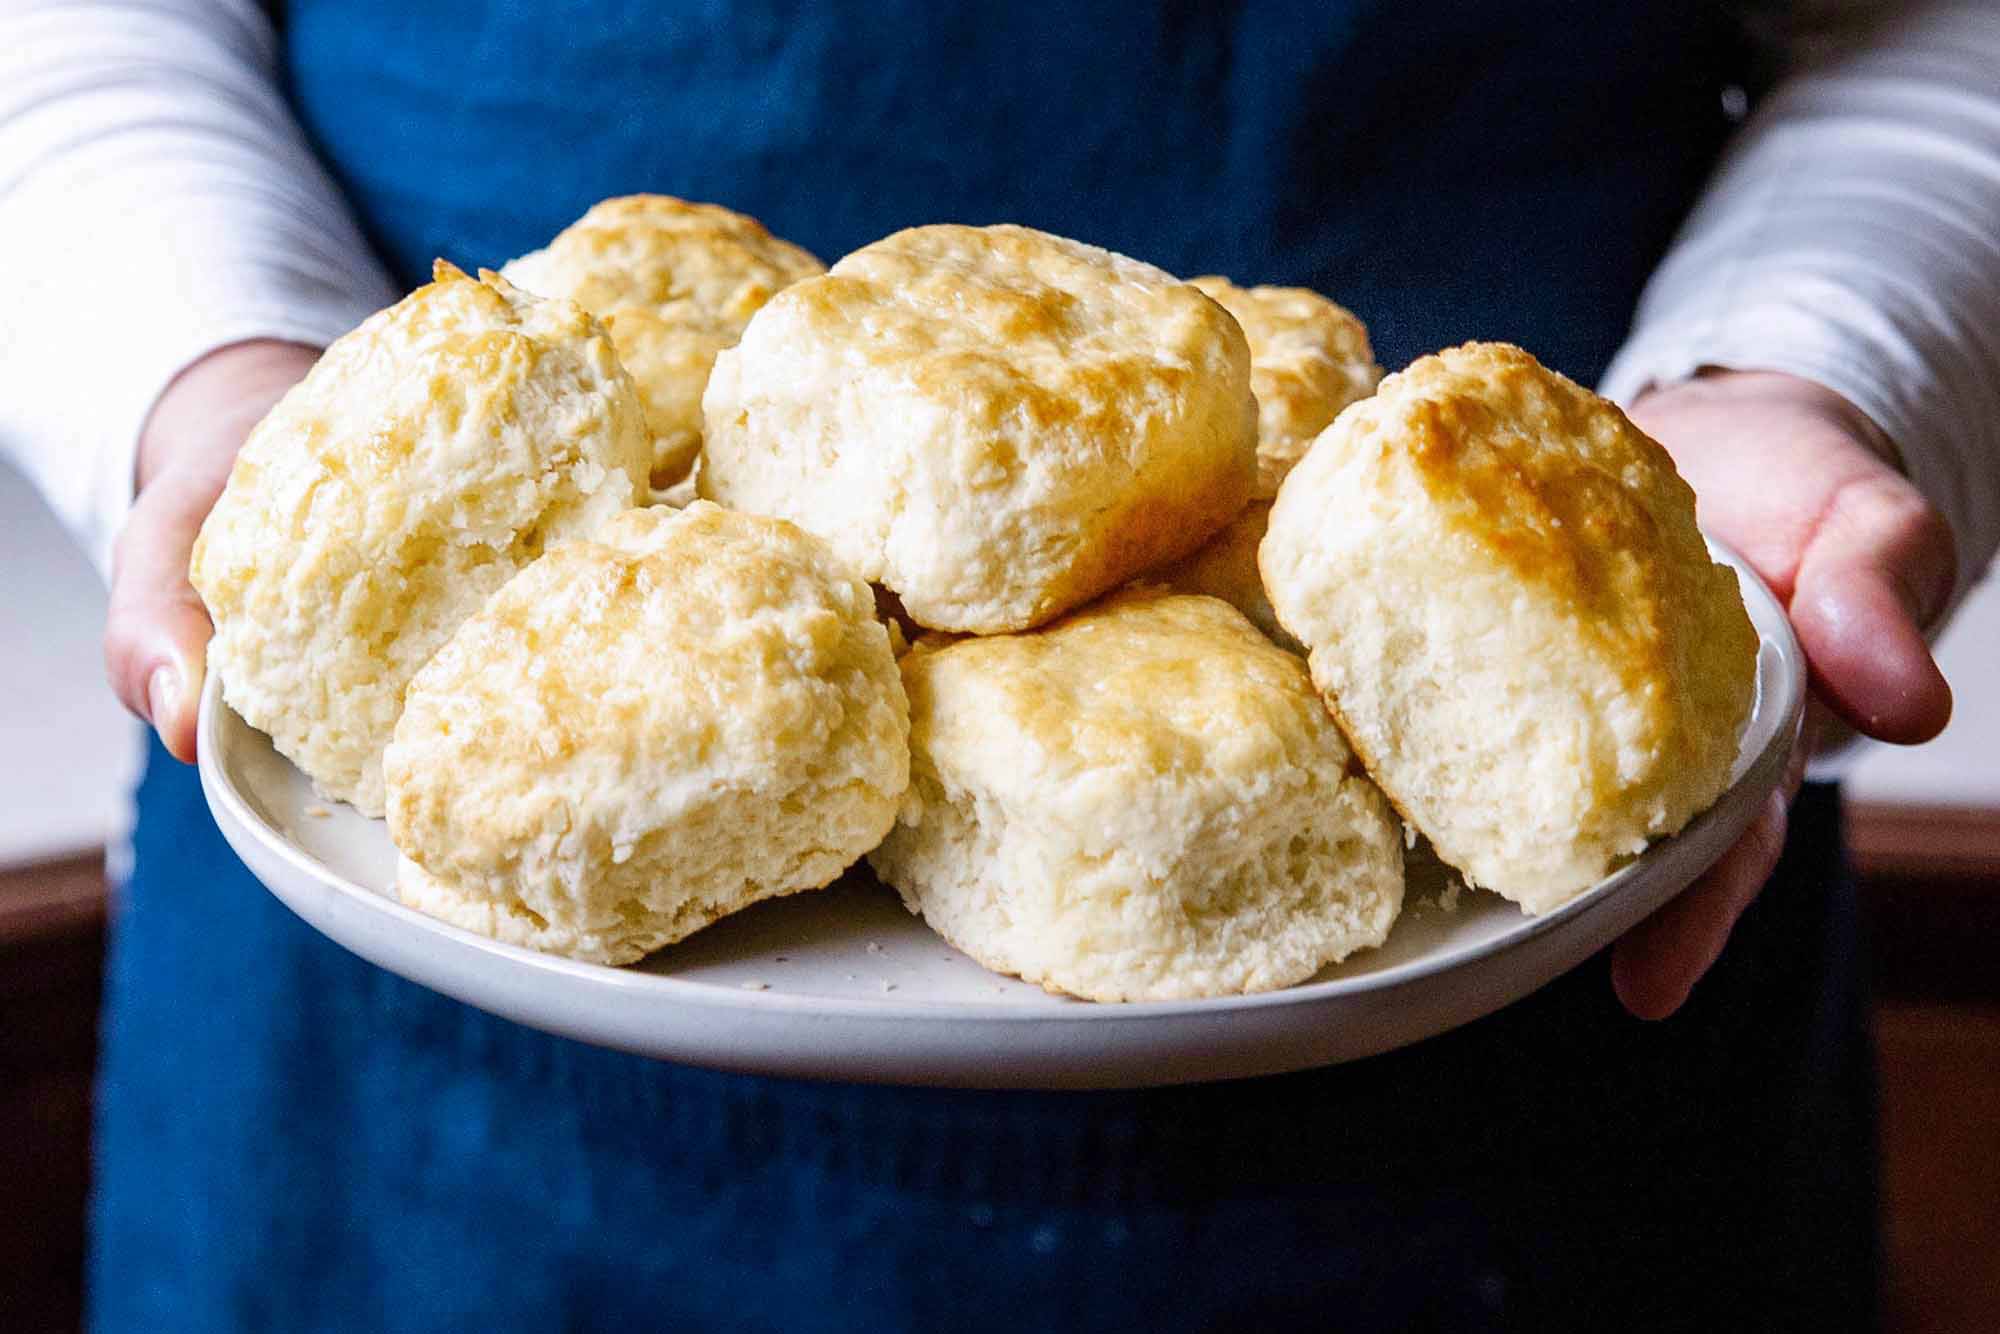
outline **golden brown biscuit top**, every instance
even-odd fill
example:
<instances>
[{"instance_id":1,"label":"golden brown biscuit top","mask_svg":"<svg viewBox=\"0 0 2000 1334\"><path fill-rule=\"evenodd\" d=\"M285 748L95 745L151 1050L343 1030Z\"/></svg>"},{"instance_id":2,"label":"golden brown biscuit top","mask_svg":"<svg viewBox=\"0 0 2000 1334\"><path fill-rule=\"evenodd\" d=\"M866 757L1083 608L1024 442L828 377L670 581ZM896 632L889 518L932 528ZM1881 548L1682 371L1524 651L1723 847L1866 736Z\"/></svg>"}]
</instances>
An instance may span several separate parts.
<instances>
[{"instance_id":1,"label":"golden brown biscuit top","mask_svg":"<svg viewBox=\"0 0 2000 1334\"><path fill-rule=\"evenodd\" d=\"M684 511L645 506L612 517L589 539L560 544L495 596L420 673L411 696L457 691L460 703L425 701L425 710L457 708L467 731L452 743L461 754L500 749L524 772L570 759L586 749L617 755L635 777L665 753L684 769L811 748L844 727L845 698L827 688L867 669L861 649L886 646L867 586L841 569L821 543L785 521L727 511L701 501ZM464 710L463 698L477 699L487 718Z\"/></svg>"},{"instance_id":2,"label":"golden brown biscuit top","mask_svg":"<svg viewBox=\"0 0 2000 1334\"><path fill-rule=\"evenodd\" d=\"M1033 631L962 639L929 635L901 660L915 735L931 754L1017 757L1021 771L1039 781L1109 768L1191 777L1216 770L1252 782L1276 766L1325 761L1328 745L1344 750L1300 659L1270 644L1240 613L1217 599L1136 585Z\"/></svg>"},{"instance_id":3,"label":"golden brown biscuit top","mask_svg":"<svg viewBox=\"0 0 2000 1334\"><path fill-rule=\"evenodd\" d=\"M1348 405L1372 393L1383 374L1374 359L1365 324L1345 308L1310 289L1273 286L1240 287L1223 277L1210 275L1189 280L1225 308L1241 325L1251 351L1252 387L1259 406L1259 496L1267 499L1316 436Z\"/></svg>"},{"instance_id":4,"label":"golden brown biscuit top","mask_svg":"<svg viewBox=\"0 0 2000 1334\"><path fill-rule=\"evenodd\" d=\"M504 355L511 334L550 340L587 340L603 333L583 308L570 301L548 300L522 291L493 271L480 269L477 280L446 260L434 260L432 283L419 287L391 309L401 339L453 352L467 371L477 373ZM433 377L434 392L444 392L438 377Z\"/></svg>"},{"instance_id":5,"label":"golden brown biscuit top","mask_svg":"<svg viewBox=\"0 0 2000 1334\"><path fill-rule=\"evenodd\" d=\"M1576 612L1580 625L1607 643L1633 672L1656 670L1665 663L1678 581L1713 564L1694 522L1694 495L1663 448L1633 425L1616 406L1547 368L1512 345L1471 343L1420 359L1382 385L1377 447L1402 452L1449 526Z\"/></svg>"},{"instance_id":6,"label":"golden brown biscuit top","mask_svg":"<svg viewBox=\"0 0 2000 1334\"><path fill-rule=\"evenodd\" d=\"M996 412L1025 411L1034 427L1086 427L1101 418L1105 440L1128 439L1134 433L1118 419L1144 399L1176 392L1234 345L1248 361L1241 334L1223 311L1195 289L1152 266L1089 245L1018 226L935 225L904 230L847 255L824 276L787 289L776 302L811 328L871 364L897 364L919 390L940 400L989 403Z\"/></svg>"},{"instance_id":7,"label":"golden brown biscuit top","mask_svg":"<svg viewBox=\"0 0 2000 1334\"><path fill-rule=\"evenodd\" d=\"M683 512L655 506L623 511L586 538L557 545L495 592L415 676L386 759L389 829L399 848L436 877L546 886L557 879L596 910L633 889L615 868L690 812L721 802L779 796L798 783L874 791L886 815L907 778L906 705L868 586L839 567L825 546L787 522L696 504Z\"/></svg>"},{"instance_id":8,"label":"golden brown biscuit top","mask_svg":"<svg viewBox=\"0 0 2000 1334\"><path fill-rule=\"evenodd\" d=\"M284 477L285 508L272 508L266 523L324 542L327 534L310 532L317 509L330 502L315 490L357 496L380 479L394 474L399 495L358 501L365 532L353 537L359 546L420 521L448 523L465 542L516 522L514 480L595 459L643 477L645 439L638 400L602 326L575 303L532 297L485 270L477 281L441 259L434 265L434 279L331 345L314 369L251 434L236 461L218 515L247 503L265 469ZM216 521L195 548L199 569L207 534Z\"/></svg>"},{"instance_id":9,"label":"golden brown biscuit top","mask_svg":"<svg viewBox=\"0 0 2000 1334\"><path fill-rule=\"evenodd\" d=\"M603 319L640 393L655 440L651 481L663 490L686 476L702 438L700 396L717 352L734 344L752 315L775 293L799 279L823 272L823 265L806 251L772 236L758 221L724 208L657 195L635 195L602 201L542 249L512 260L503 271L509 279L531 290L576 301Z\"/></svg>"},{"instance_id":10,"label":"golden brown biscuit top","mask_svg":"<svg viewBox=\"0 0 2000 1334\"><path fill-rule=\"evenodd\" d=\"M668 196L643 194L603 200L554 238L546 248L513 262L517 281L535 291L537 282L601 315L614 315L626 307L641 307L686 320L714 321L737 331L773 293L804 277L823 272L824 266L806 250L773 236L757 220L716 205L693 203Z\"/></svg>"}]
</instances>

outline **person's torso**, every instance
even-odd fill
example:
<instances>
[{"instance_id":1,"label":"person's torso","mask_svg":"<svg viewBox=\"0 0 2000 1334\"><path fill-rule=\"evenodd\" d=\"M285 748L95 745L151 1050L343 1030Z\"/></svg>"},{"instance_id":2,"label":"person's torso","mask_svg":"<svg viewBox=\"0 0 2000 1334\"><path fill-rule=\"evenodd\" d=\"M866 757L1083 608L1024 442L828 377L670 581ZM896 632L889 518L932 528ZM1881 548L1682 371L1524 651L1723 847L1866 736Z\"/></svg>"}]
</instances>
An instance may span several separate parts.
<instances>
[{"instance_id":1,"label":"person's torso","mask_svg":"<svg viewBox=\"0 0 2000 1334\"><path fill-rule=\"evenodd\" d=\"M1021 222L1107 246L1182 273L1315 286L1368 320L1385 366L1469 337L1518 340L1572 376L1595 377L1623 334L1639 289L1697 190L1730 126L1721 92L1742 77L1742 48L1720 8L1708 4L1501 0L1418 6L1371 0L1252 4L1095 0L1045 8L898 0L795 6L741 0L671 6L590 0L537 4L295 0L286 13L287 72L295 106L401 281L420 281L434 256L492 266L540 244L600 197L649 189L740 208L829 260L902 226L934 221Z\"/></svg>"},{"instance_id":2,"label":"person's torso","mask_svg":"<svg viewBox=\"0 0 2000 1334\"><path fill-rule=\"evenodd\" d=\"M1844 1327L1870 1307L1867 1075L1835 792L1808 791L1785 862L1681 1017L1642 1027L1618 1010L1601 960L1469 1027L1365 1062L1238 1084L1087 1094L876 1088L734 1076L656 1063L528 1031L375 970L292 919L235 861L205 812L197 778L155 746L140 799L134 863L112 951L92 1192L94 1329L922 1329L1597 1328L1610 1310L1629 1328ZM1074 3L1057 19L1000 21L973 3L838 3L783 21L752 5L441 6L301 0L290 15L289 76L304 120L402 280L420 280L434 254L489 266L537 245L602 195L655 189L744 208L830 259L898 226L930 220L1022 221L1115 247L1170 268L1320 286L1371 321L1386 365L1467 336L1512 337L1587 378L1621 337L1635 295L1722 139L1723 26L1692 6L1501 2L1441 6Z\"/></svg>"}]
</instances>

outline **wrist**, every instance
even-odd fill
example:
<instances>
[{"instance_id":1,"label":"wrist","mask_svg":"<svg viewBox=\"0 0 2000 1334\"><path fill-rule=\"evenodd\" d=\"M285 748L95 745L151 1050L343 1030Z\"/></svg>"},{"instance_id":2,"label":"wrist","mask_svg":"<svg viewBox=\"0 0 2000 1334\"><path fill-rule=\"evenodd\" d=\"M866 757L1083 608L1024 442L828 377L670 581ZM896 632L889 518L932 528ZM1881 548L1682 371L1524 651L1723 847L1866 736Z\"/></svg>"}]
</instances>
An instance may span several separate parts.
<instances>
[{"instance_id":1,"label":"wrist","mask_svg":"<svg viewBox=\"0 0 2000 1334\"><path fill-rule=\"evenodd\" d=\"M166 386L155 401L140 432L134 468L135 494L168 469L190 467L225 476L237 446L282 394L306 374L322 350L306 344L272 339L251 339L216 348L184 367Z\"/></svg>"},{"instance_id":2,"label":"wrist","mask_svg":"<svg viewBox=\"0 0 2000 1334\"><path fill-rule=\"evenodd\" d=\"M1644 430L1648 419L1671 415L1689 409L1714 409L1751 404L1765 411L1783 410L1837 430L1899 473L1905 472L1899 448L1868 413L1834 390L1814 380L1786 372L1763 370L1738 370L1705 365L1685 380L1648 387L1632 402L1631 418Z\"/></svg>"}]
</instances>

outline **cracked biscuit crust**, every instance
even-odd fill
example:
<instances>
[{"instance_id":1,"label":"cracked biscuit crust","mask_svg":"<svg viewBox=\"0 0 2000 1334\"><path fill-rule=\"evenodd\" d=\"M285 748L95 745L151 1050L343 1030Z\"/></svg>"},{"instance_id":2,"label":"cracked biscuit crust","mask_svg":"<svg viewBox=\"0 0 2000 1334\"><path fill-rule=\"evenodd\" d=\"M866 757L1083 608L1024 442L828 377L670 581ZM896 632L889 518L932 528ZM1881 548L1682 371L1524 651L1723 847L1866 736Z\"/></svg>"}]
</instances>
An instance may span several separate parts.
<instances>
[{"instance_id":1,"label":"cracked biscuit crust","mask_svg":"<svg viewBox=\"0 0 2000 1334\"><path fill-rule=\"evenodd\" d=\"M645 485L648 448L642 408L602 326L573 302L533 298L490 274L476 281L440 261L436 279L337 340L248 437L194 547L190 575L216 626L207 656L229 703L328 794L375 816L382 812L381 756L402 708L404 687L424 661L483 600L549 544L584 533L637 501Z\"/></svg>"},{"instance_id":2,"label":"cracked biscuit crust","mask_svg":"<svg viewBox=\"0 0 2000 1334\"><path fill-rule=\"evenodd\" d=\"M869 586L840 568L822 543L788 523L697 503L686 510L634 509L607 523L596 538L559 546L497 592L416 677L386 761L389 831L406 860L399 882L405 902L459 925L517 944L602 963L626 963L758 900L827 885L888 830L908 780L908 704Z\"/></svg>"},{"instance_id":3,"label":"cracked biscuit crust","mask_svg":"<svg viewBox=\"0 0 2000 1334\"><path fill-rule=\"evenodd\" d=\"M663 195L642 194L603 200L539 250L510 261L501 271L507 279L537 294L573 300L604 320L620 359L635 381L653 437L651 483L660 492L687 478L702 442L701 397L716 355L737 341L752 315L776 293L797 280L824 272L824 265L806 250L771 235L757 220L719 206L690 202Z\"/></svg>"},{"instance_id":4,"label":"cracked biscuit crust","mask_svg":"<svg viewBox=\"0 0 2000 1334\"><path fill-rule=\"evenodd\" d=\"M828 274L790 287L756 314L738 347L719 356L704 402L707 437L698 483L702 495L735 508L785 516L823 537L862 575L895 591L915 621L935 629L992 633L1036 626L1157 564L1191 552L1243 508L1255 481L1255 404L1249 388L1249 348L1237 323L1207 296L1157 269L1094 247L1020 227L928 226L899 233L844 257Z\"/></svg>"},{"instance_id":5,"label":"cracked biscuit crust","mask_svg":"<svg viewBox=\"0 0 2000 1334\"><path fill-rule=\"evenodd\" d=\"M1386 795L1466 878L1541 913L1562 905L1656 838L1674 833L1715 800L1728 779L1755 688L1757 641L1732 570L1712 560L1695 522L1695 498L1666 453L1614 406L1506 344L1469 344L1415 361L1323 434L1281 487L1258 558L1264 582L1281 624L1307 647L1313 676Z\"/></svg>"}]
</instances>

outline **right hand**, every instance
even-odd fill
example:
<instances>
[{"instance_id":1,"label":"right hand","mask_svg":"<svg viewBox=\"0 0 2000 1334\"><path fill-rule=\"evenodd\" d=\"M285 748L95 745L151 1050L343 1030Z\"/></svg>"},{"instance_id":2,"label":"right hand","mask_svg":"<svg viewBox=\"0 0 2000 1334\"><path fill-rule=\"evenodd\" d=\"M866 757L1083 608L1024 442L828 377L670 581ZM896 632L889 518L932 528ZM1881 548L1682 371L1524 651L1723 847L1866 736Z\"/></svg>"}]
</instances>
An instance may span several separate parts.
<instances>
[{"instance_id":1,"label":"right hand","mask_svg":"<svg viewBox=\"0 0 2000 1334\"><path fill-rule=\"evenodd\" d=\"M169 752L185 762L194 760L196 719L212 625L188 578L189 557L201 524L221 493L238 450L253 427L318 358L319 348L272 340L251 340L216 349L183 370L157 399L141 432L135 468L136 498L115 545L104 645L109 681L124 706L156 729Z\"/></svg>"},{"instance_id":2,"label":"right hand","mask_svg":"<svg viewBox=\"0 0 2000 1334\"><path fill-rule=\"evenodd\" d=\"M1922 632L1944 609L1953 587L1955 561L1950 529L1897 467L1892 443L1860 409L1823 385L1782 373L1713 370L1689 381L1648 391L1633 404L1632 420L1665 447L1697 494L1703 524L1741 552L1783 602L1808 662L1814 702L1807 726L1821 707L1866 735L1901 744L1921 743L1941 731L1950 716L1952 697ZM1693 886L1619 941L1612 958L1613 983L1627 1010L1644 1019L1673 1014L1720 953L1735 923L1773 871L1785 844L1790 796L1798 789L1811 732L1794 751L1794 766L1742 839Z\"/></svg>"}]
</instances>

